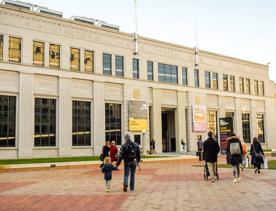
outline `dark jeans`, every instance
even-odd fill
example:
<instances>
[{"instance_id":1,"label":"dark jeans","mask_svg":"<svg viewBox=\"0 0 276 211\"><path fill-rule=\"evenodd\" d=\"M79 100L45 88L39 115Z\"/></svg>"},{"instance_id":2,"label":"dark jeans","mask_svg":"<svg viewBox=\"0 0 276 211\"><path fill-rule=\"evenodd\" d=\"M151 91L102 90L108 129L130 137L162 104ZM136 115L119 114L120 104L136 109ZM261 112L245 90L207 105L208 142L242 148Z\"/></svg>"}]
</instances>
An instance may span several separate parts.
<instances>
[{"instance_id":1,"label":"dark jeans","mask_svg":"<svg viewBox=\"0 0 276 211\"><path fill-rule=\"evenodd\" d=\"M256 167L259 171L261 168L261 163L259 162L255 164L255 169Z\"/></svg>"},{"instance_id":2,"label":"dark jeans","mask_svg":"<svg viewBox=\"0 0 276 211\"><path fill-rule=\"evenodd\" d=\"M128 182L129 172L130 174L130 189L133 190L134 190L135 181L135 177L136 167L137 165L136 161L130 161L132 162L125 163L124 166L124 185L128 186Z\"/></svg>"},{"instance_id":3,"label":"dark jeans","mask_svg":"<svg viewBox=\"0 0 276 211\"><path fill-rule=\"evenodd\" d=\"M236 178L240 177L240 164L239 163L235 165L233 165L233 173L234 177L238 177Z\"/></svg>"}]
</instances>

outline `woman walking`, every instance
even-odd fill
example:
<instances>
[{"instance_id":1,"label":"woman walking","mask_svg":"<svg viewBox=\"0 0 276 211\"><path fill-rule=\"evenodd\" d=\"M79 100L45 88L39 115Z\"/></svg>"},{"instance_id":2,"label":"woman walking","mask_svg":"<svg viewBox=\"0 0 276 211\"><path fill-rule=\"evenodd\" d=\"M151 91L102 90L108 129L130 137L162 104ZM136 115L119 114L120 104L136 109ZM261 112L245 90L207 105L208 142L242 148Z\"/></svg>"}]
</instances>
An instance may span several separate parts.
<instances>
[{"instance_id":1,"label":"woman walking","mask_svg":"<svg viewBox=\"0 0 276 211\"><path fill-rule=\"evenodd\" d=\"M227 139L228 143L226 152L230 157L230 163L233 167L234 183L235 183L239 182L241 178L240 175L240 165L242 162L242 147L241 142L238 136L235 135L235 133L230 133L228 138Z\"/></svg>"},{"instance_id":2,"label":"woman walking","mask_svg":"<svg viewBox=\"0 0 276 211\"><path fill-rule=\"evenodd\" d=\"M264 154L261 144L259 143L257 138L255 136L253 139L253 145L252 143L250 152L251 158L251 164L254 165L255 171L255 173L260 173L261 165L264 161Z\"/></svg>"}]
</instances>

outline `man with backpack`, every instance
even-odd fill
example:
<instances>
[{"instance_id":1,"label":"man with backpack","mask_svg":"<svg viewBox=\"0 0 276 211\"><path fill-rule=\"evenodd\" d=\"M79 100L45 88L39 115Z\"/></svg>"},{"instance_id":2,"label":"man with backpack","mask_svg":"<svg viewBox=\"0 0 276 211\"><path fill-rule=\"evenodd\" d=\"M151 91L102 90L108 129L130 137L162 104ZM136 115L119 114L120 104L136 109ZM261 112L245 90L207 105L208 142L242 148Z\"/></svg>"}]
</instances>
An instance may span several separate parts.
<instances>
[{"instance_id":1,"label":"man with backpack","mask_svg":"<svg viewBox=\"0 0 276 211\"><path fill-rule=\"evenodd\" d=\"M121 146L119 158L116 164L117 168L118 167L123 159L124 163L124 174L123 191L126 192L127 192L128 184L128 180L129 174L130 172L130 190L133 191L134 191L135 180L135 176L136 168L138 164L140 161L141 156L140 153L139 145L131 140L129 135L127 133L124 137L125 141L125 143Z\"/></svg>"},{"instance_id":2,"label":"man with backpack","mask_svg":"<svg viewBox=\"0 0 276 211\"><path fill-rule=\"evenodd\" d=\"M234 183L235 183L239 182L241 178L240 175L240 165L242 162L242 147L240 139L234 134L236 133L230 133L228 139L227 137L227 141L228 143L226 152L230 158L230 163L233 167Z\"/></svg>"}]
</instances>

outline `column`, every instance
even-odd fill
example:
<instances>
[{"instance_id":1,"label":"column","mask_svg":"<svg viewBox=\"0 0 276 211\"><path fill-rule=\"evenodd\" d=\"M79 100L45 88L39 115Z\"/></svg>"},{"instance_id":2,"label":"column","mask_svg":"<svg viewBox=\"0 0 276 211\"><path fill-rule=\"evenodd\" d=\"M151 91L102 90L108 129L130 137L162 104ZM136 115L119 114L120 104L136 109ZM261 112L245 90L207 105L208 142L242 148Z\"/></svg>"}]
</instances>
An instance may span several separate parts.
<instances>
[{"instance_id":1,"label":"column","mask_svg":"<svg viewBox=\"0 0 276 211\"><path fill-rule=\"evenodd\" d=\"M251 142L254 137L257 137L257 121L256 106L256 102L254 100L250 100L250 109L251 107L250 111L251 109L250 114L250 132L251 140L250 140Z\"/></svg>"},{"instance_id":2,"label":"column","mask_svg":"<svg viewBox=\"0 0 276 211\"><path fill-rule=\"evenodd\" d=\"M153 62L153 77L154 81L158 82L159 81L158 76L158 63L157 62Z\"/></svg>"},{"instance_id":3,"label":"column","mask_svg":"<svg viewBox=\"0 0 276 211\"><path fill-rule=\"evenodd\" d=\"M185 93L183 92L178 91L177 94L178 105L176 110L175 113L175 124L176 142L176 151L178 152L183 151L183 148L181 144L181 140L182 140L187 144L186 136L186 125L185 106ZM186 148L187 146L186 144Z\"/></svg>"},{"instance_id":4,"label":"column","mask_svg":"<svg viewBox=\"0 0 276 211\"><path fill-rule=\"evenodd\" d=\"M116 62L115 63L116 58L115 55L111 54L111 62L112 64L111 69L111 73L114 77L115 76Z\"/></svg>"},{"instance_id":5,"label":"column","mask_svg":"<svg viewBox=\"0 0 276 211\"><path fill-rule=\"evenodd\" d=\"M105 143L105 110L104 91L104 83L100 82L94 82L94 94L93 92L94 100L94 147L94 155L98 155L101 153L103 144Z\"/></svg>"},{"instance_id":6,"label":"column","mask_svg":"<svg viewBox=\"0 0 276 211\"><path fill-rule=\"evenodd\" d=\"M3 61L8 61L9 59L9 36L5 35L4 34L3 41Z\"/></svg>"},{"instance_id":7,"label":"column","mask_svg":"<svg viewBox=\"0 0 276 211\"><path fill-rule=\"evenodd\" d=\"M94 57L95 65L94 63L95 70L94 68L94 73L99 74L103 74L103 56L102 52L96 51L94 51Z\"/></svg>"},{"instance_id":8,"label":"column","mask_svg":"<svg viewBox=\"0 0 276 211\"><path fill-rule=\"evenodd\" d=\"M177 66L178 70L177 74L179 75L177 75L178 79L177 83L180 85L182 85L182 66L178 66L178 68Z\"/></svg>"},{"instance_id":9,"label":"column","mask_svg":"<svg viewBox=\"0 0 276 211\"><path fill-rule=\"evenodd\" d=\"M80 72L84 72L84 49L80 49Z\"/></svg>"},{"instance_id":10,"label":"column","mask_svg":"<svg viewBox=\"0 0 276 211\"><path fill-rule=\"evenodd\" d=\"M32 38L30 38L25 37L21 39L21 53L22 63L25 64L33 64L33 40L30 39ZM29 49L30 50L25 50L25 49Z\"/></svg>"},{"instance_id":11,"label":"column","mask_svg":"<svg viewBox=\"0 0 276 211\"><path fill-rule=\"evenodd\" d=\"M44 57L44 63L45 67L49 67L49 43L47 42L45 42Z\"/></svg>"},{"instance_id":12,"label":"column","mask_svg":"<svg viewBox=\"0 0 276 211\"><path fill-rule=\"evenodd\" d=\"M58 122L59 122L58 127L58 135L59 155L60 157L69 156L71 156L72 138L72 113L71 86L71 79L69 78L60 78L59 81L59 100L57 112Z\"/></svg>"},{"instance_id":13,"label":"column","mask_svg":"<svg viewBox=\"0 0 276 211\"><path fill-rule=\"evenodd\" d=\"M243 136L242 127L242 117L241 106L240 102L238 98L235 98L235 112L236 110L234 117L234 127L235 125L234 131L236 134L236 135L241 137Z\"/></svg>"},{"instance_id":14,"label":"column","mask_svg":"<svg viewBox=\"0 0 276 211\"><path fill-rule=\"evenodd\" d=\"M29 74L21 73L20 74L20 80L19 88L20 86L19 95L19 99L18 103L19 109L18 108L19 116L18 114L19 120L18 125L19 129L18 152L18 157L21 158L31 158L32 156L32 152L34 145L34 108L33 85L33 76Z\"/></svg>"},{"instance_id":15,"label":"column","mask_svg":"<svg viewBox=\"0 0 276 211\"><path fill-rule=\"evenodd\" d=\"M152 92L153 101L152 106L152 122L153 120L152 135L153 139L155 140L156 150L157 153L162 153L162 123L161 104L161 91L158 89L153 89Z\"/></svg>"},{"instance_id":16,"label":"column","mask_svg":"<svg viewBox=\"0 0 276 211\"><path fill-rule=\"evenodd\" d=\"M143 58L139 59L139 67L140 79L143 80L147 80L147 62L146 58L141 59Z\"/></svg>"},{"instance_id":17,"label":"column","mask_svg":"<svg viewBox=\"0 0 276 211\"><path fill-rule=\"evenodd\" d=\"M61 49L61 54L59 55L61 55L60 59L61 63L60 66L61 64L61 69L68 70L70 70L70 58L71 56L70 51L70 47L68 46L62 45L60 51Z\"/></svg>"}]
</instances>

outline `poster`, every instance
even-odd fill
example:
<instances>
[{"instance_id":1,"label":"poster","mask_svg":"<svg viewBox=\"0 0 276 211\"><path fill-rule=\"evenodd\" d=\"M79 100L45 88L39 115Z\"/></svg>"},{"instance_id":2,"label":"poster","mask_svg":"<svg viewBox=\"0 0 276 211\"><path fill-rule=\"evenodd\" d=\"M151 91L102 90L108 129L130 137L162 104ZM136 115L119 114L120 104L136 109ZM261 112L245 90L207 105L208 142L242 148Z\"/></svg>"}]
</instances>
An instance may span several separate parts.
<instances>
[{"instance_id":1,"label":"poster","mask_svg":"<svg viewBox=\"0 0 276 211\"><path fill-rule=\"evenodd\" d=\"M193 117L193 131L196 132L206 132L207 130L207 111L206 107L202 106L194 106L192 107Z\"/></svg>"},{"instance_id":2,"label":"poster","mask_svg":"<svg viewBox=\"0 0 276 211\"><path fill-rule=\"evenodd\" d=\"M227 145L227 141L226 140L230 132L233 132L233 118L231 117L226 117L224 118L219 118L219 122L220 138L220 142L221 152L222 154L226 154Z\"/></svg>"}]
</instances>

